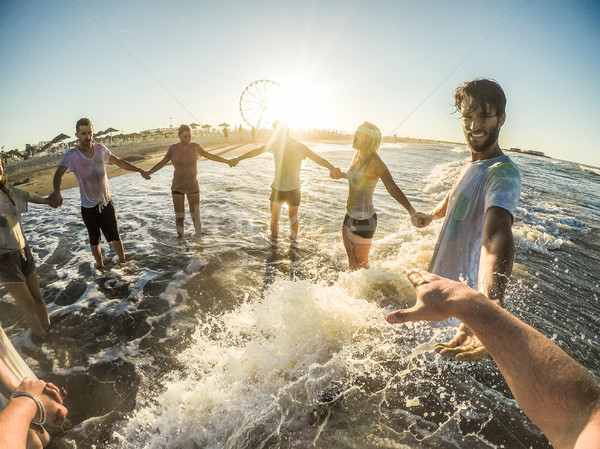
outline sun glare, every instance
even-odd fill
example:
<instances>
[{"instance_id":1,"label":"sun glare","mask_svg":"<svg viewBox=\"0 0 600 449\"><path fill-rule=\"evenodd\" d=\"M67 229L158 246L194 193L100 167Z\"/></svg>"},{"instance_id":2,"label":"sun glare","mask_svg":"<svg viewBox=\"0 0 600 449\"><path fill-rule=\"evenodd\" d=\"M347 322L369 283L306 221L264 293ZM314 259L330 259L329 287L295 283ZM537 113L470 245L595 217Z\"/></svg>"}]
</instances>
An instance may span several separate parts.
<instances>
[{"instance_id":1,"label":"sun glare","mask_svg":"<svg viewBox=\"0 0 600 449\"><path fill-rule=\"evenodd\" d=\"M286 122L290 128L295 130L304 129L327 129L327 118L329 114L329 107L327 99L327 92L323 89L319 88L317 84L304 81L290 81L282 84L283 89L280 98L278 98L274 106L280 118Z\"/></svg>"}]
</instances>

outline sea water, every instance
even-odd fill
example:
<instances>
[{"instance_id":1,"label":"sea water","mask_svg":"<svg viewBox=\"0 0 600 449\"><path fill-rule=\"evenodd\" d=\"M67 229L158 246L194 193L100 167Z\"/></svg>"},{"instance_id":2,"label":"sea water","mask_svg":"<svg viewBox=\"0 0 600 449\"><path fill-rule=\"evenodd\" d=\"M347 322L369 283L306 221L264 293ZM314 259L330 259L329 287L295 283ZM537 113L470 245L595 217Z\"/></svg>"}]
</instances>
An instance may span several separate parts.
<instances>
[{"instance_id":1,"label":"sea water","mask_svg":"<svg viewBox=\"0 0 600 449\"><path fill-rule=\"evenodd\" d=\"M379 220L370 255L371 269L350 273L340 233L348 190L346 180L330 180L327 170L307 160L303 163L299 242L291 245L286 208L282 213L279 244L274 247L268 240L270 187L274 169L270 153L230 166L209 161L199 162L203 237L196 240L188 215L185 241L177 241L170 192L172 166L165 167L146 182L137 173L109 180L128 261L120 266L106 243L102 244L109 270L95 271L80 214L77 188L64 191L65 204L58 210L31 204L23 223L37 262L43 293L55 326L41 345L32 344L19 310L5 290L0 290L3 327L38 376L68 388L69 423L66 430L55 435L50 448L548 448L544 435L523 415L491 358L476 364L445 360L431 351L434 343L452 338L458 321L388 325L385 314L414 303L416 295L401 270L406 267L427 267L442 221L420 230L412 227L406 212L379 183L373 197ZM599 324L600 170L575 163L509 153L522 170L523 192L513 228L516 244L515 265L505 304L508 310L552 339L598 378L600 374ZM429 210L445 195L470 155L466 147L447 145L385 144L380 153L396 181L418 210ZM318 144L312 149L345 171L354 155L351 146Z\"/></svg>"}]
</instances>

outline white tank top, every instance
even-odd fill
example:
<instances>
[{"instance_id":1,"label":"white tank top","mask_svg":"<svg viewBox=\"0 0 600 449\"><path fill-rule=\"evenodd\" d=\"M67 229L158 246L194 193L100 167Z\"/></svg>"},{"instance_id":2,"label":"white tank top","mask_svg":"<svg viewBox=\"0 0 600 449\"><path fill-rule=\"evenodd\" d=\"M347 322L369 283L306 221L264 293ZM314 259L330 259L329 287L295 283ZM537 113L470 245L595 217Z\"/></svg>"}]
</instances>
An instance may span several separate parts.
<instances>
[{"instance_id":1,"label":"white tank top","mask_svg":"<svg viewBox=\"0 0 600 449\"><path fill-rule=\"evenodd\" d=\"M366 164L361 167L349 170L347 176L349 187L349 193L347 203L347 214L351 217L358 220L364 220L369 218L374 215L375 211L373 203L373 193L379 178L373 179L365 175Z\"/></svg>"}]
</instances>

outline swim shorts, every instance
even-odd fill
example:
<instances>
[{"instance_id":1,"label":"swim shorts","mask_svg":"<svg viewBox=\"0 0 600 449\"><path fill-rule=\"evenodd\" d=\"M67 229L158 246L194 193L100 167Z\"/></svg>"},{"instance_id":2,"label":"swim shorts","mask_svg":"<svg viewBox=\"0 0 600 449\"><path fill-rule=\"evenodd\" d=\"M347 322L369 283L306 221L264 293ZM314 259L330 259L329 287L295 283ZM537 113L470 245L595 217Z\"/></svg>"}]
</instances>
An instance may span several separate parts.
<instances>
[{"instance_id":1,"label":"swim shorts","mask_svg":"<svg viewBox=\"0 0 600 449\"><path fill-rule=\"evenodd\" d=\"M272 188L272 192L270 197L270 201L275 202L282 203L286 203L290 206L299 206L301 201L301 189L296 189L288 191L282 191Z\"/></svg>"},{"instance_id":2,"label":"swim shorts","mask_svg":"<svg viewBox=\"0 0 600 449\"><path fill-rule=\"evenodd\" d=\"M355 219L346 214L344 220L344 226L348 227L353 235L357 235L363 238L368 239L372 239L377 227L377 215L376 213L367 219L363 220Z\"/></svg>"},{"instance_id":3,"label":"swim shorts","mask_svg":"<svg viewBox=\"0 0 600 449\"><path fill-rule=\"evenodd\" d=\"M24 249L0 254L0 282L7 283L16 283L25 282L27 277L34 273L36 269L35 263L31 252L27 244Z\"/></svg>"},{"instance_id":4,"label":"swim shorts","mask_svg":"<svg viewBox=\"0 0 600 449\"><path fill-rule=\"evenodd\" d=\"M194 192L186 193L175 190L173 190L171 191L172 195L187 195L198 194L199 192L199 190Z\"/></svg>"},{"instance_id":5,"label":"swim shorts","mask_svg":"<svg viewBox=\"0 0 600 449\"><path fill-rule=\"evenodd\" d=\"M81 207L81 212L84 223L87 229L91 245L99 245L100 241L100 232L101 230L108 242L116 241L120 240L117 221L116 214L112 200L99 210L101 206L97 205L91 208Z\"/></svg>"}]
</instances>

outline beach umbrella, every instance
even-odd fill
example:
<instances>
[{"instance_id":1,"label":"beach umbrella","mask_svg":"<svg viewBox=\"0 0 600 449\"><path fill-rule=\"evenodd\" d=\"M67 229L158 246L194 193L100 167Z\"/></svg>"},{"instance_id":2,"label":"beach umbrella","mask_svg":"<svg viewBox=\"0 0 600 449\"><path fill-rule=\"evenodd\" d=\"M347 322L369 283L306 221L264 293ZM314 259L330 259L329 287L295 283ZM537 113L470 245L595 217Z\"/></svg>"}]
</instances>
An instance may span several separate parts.
<instances>
[{"instance_id":1,"label":"beach umbrella","mask_svg":"<svg viewBox=\"0 0 600 449\"><path fill-rule=\"evenodd\" d=\"M206 124L202 126L202 129L208 132L209 132L212 127L211 125Z\"/></svg>"},{"instance_id":2,"label":"beach umbrella","mask_svg":"<svg viewBox=\"0 0 600 449\"><path fill-rule=\"evenodd\" d=\"M228 128L230 125L225 122L224 122L219 125L218 126L222 128L222 131L225 138L228 139L228 135L229 133Z\"/></svg>"},{"instance_id":3,"label":"beach umbrella","mask_svg":"<svg viewBox=\"0 0 600 449\"><path fill-rule=\"evenodd\" d=\"M96 133L94 133L94 139L100 138L100 142L104 141L103 140L102 138L106 133L104 131L100 131Z\"/></svg>"},{"instance_id":4,"label":"beach umbrella","mask_svg":"<svg viewBox=\"0 0 600 449\"><path fill-rule=\"evenodd\" d=\"M42 151L48 148L56 143L60 142L65 139L66 139L71 137L63 133L61 133L55 137L49 142L43 146L40 150L41 151Z\"/></svg>"},{"instance_id":5,"label":"beach umbrella","mask_svg":"<svg viewBox=\"0 0 600 449\"><path fill-rule=\"evenodd\" d=\"M112 133L114 132L118 132L118 130L111 127L110 127L104 131L105 134L109 134L110 142L112 145Z\"/></svg>"},{"instance_id":6,"label":"beach umbrella","mask_svg":"<svg viewBox=\"0 0 600 449\"><path fill-rule=\"evenodd\" d=\"M200 125L196 123L193 123L189 125L191 128L195 130L197 128L201 126L202 125Z\"/></svg>"}]
</instances>

